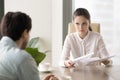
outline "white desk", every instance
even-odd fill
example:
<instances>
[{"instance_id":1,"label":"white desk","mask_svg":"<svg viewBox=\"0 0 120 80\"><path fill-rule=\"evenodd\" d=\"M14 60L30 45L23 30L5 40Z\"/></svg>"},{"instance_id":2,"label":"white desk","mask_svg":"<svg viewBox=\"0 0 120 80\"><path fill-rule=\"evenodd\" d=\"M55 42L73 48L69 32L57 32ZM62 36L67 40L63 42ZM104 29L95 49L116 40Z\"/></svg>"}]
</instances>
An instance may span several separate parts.
<instances>
[{"instance_id":1,"label":"white desk","mask_svg":"<svg viewBox=\"0 0 120 80\"><path fill-rule=\"evenodd\" d=\"M84 66L86 67L82 67L79 69L71 69L58 67L54 67L52 72L50 73L57 75L55 76L59 77L60 80L120 80L120 66L105 67L103 66ZM47 74L51 74L49 73L40 73L41 78L42 77Z\"/></svg>"}]
</instances>

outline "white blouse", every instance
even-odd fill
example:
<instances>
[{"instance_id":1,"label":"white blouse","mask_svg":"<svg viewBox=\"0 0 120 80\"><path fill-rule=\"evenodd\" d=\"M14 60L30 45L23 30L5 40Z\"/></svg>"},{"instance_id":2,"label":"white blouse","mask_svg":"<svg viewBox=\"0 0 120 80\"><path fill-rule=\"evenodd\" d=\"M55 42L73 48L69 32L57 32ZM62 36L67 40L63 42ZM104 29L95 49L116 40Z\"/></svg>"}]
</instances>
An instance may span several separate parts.
<instances>
[{"instance_id":1,"label":"white blouse","mask_svg":"<svg viewBox=\"0 0 120 80\"><path fill-rule=\"evenodd\" d=\"M70 58L74 59L80 57L84 55L89 54L93 52L95 54L91 57L98 57L103 58L109 56L108 51L106 50L104 42L101 35L98 33L89 31L85 38L83 39L80 38L78 33L77 32L73 33L67 35L65 40L64 43L63 49L61 57L60 66L64 66L64 62L65 60L69 60Z\"/></svg>"}]
</instances>

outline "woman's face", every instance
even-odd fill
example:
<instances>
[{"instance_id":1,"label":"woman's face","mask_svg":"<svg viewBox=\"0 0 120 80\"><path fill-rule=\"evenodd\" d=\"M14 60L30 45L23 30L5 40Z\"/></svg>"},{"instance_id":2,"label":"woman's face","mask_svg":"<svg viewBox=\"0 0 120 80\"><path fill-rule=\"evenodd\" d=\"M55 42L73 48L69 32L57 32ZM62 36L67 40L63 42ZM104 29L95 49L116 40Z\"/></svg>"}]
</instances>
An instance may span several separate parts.
<instances>
[{"instance_id":1,"label":"woman's face","mask_svg":"<svg viewBox=\"0 0 120 80\"><path fill-rule=\"evenodd\" d=\"M86 36L89 29L90 23L90 21L83 16L76 16L73 21L77 32L78 32L81 37L85 37Z\"/></svg>"}]
</instances>

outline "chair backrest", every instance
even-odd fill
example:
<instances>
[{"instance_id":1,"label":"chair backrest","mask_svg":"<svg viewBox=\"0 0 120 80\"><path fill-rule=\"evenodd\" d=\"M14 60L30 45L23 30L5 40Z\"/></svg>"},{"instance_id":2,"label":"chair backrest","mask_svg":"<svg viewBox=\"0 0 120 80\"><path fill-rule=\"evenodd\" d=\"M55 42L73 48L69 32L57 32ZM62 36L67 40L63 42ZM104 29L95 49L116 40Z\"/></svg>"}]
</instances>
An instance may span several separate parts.
<instances>
[{"instance_id":1,"label":"chair backrest","mask_svg":"<svg viewBox=\"0 0 120 80\"><path fill-rule=\"evenodd\" d=\"M90 25L92 29L92 31L97 32L101 33L100 32L100 24L98 23L91 23L91 25ZM68 26L68 33L71 33L76 31L73 23L69 23Z\"/></svg>"}]
</instances>

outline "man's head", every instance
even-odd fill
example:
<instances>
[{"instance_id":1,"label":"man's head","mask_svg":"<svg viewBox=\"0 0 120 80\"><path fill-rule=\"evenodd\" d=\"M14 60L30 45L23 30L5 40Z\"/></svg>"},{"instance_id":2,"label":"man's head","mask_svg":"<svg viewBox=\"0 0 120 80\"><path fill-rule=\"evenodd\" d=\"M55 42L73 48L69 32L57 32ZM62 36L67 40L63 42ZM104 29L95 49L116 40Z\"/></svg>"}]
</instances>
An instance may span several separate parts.
<instances>
[{"instance_id":1,"label":"man's head","mask_svg":"<svg viewBox=\"0 0 120 80\"><path fill-rule=\"evenodd\" d=\"M24 34L24 36L29 34L29 30L30 31L32 27L31 23L31 19L27 14L20 12L9 12L4 16L3 17L1 23L1 35L3 36L7 36L11 38L12 40L17 41L21 39L21 36L22 38ZM26 41L27 41L27 39L23 39Z\"/></svg>"}]
</instances>

